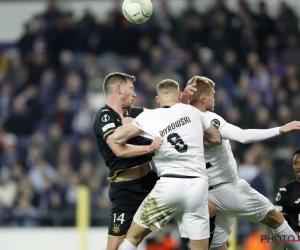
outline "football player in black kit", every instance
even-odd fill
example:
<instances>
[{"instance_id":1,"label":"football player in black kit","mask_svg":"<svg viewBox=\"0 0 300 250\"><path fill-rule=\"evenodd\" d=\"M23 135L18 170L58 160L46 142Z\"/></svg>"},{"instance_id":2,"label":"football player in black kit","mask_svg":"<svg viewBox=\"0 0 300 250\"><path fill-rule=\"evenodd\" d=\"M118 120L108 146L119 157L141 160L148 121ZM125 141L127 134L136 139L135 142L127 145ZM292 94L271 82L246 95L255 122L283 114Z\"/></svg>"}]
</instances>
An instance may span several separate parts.
<instances>
[{"instance_id":1,"label":"football player in black kit","mask_svg":"<svg viewBox=\"0 0 300 250\"><path fill-rule=\"evenodd\" d=\"M107 98L106 105L97 112L94 123L94 132L97 139L97 145L102 155L109 170L110 187L109 192L109 197L112 203L112 207L109 222L107 250L117 250L119 246L122 242L130 226L135 213L144 199L150 192L153 188L158 178L156 173L152 171L149 162L151 161L154 151L159 149L162 143L162 138L155 138L152 140L142 137L137 137L133 138L125 145L121 145L115 144L112 140L112 135L117 127L130 122L144 110L143 108L131 108L135 98L134 85L135 77L122 73L116 72L108 75L104 81L103 88ZM125 118L124 114L130 117ZM145 145L143 146L135 146L137 145Z\"/></svg>"},{"instance_id":2,"label":"football player in black kit","mask_svg":"<svg viewBox=\"0 0 300 250\"><path fill-rule=\"evenodd\" d=\"M294 152L293 164L293 168L296 178L292 181L282 188L280 188L276 196L275 201L276 208L283 214L286 220L290 226L294 231L300 240L300 148Z\"/></svg>"}]
</instances>

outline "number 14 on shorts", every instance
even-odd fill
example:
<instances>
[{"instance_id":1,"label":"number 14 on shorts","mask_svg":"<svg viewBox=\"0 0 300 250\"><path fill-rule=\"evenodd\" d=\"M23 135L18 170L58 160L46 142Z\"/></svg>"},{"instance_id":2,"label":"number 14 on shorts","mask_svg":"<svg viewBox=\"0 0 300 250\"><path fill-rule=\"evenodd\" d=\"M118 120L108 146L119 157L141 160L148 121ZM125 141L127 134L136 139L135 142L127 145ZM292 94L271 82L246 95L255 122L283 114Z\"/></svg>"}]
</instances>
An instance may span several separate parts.
<instances>
[{"instance_id":1,"label":"number 14 on shorts","mask_svg":"<svg viewBox=\"0 0 300 250\"><path fill-rule=\"evenodd\" d=\"M117 223L118 222L122 225L124 223L125 219L124 220L125 213L123 213L118 216L117 217L117 213L115 213L113 214L114 218L114 223Z\"/></svg>"}]
</instances>

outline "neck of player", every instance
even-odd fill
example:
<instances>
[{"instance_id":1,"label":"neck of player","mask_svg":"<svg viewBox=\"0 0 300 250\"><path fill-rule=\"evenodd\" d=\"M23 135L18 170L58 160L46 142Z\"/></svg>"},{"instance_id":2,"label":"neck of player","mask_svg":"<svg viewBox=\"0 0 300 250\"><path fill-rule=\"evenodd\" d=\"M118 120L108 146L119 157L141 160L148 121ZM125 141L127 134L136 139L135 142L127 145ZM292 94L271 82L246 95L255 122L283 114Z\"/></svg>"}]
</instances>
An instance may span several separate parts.
<instances>
[{"instance_id":1,"label":"neck of player","mask_svg":"<svg viewBox=\"0 0 300 250\"><path fill-rule=\"evenodd\" d=\"M110 96L112 97L108 97L106 103L109 107L116 111L120 116L120 117L124 117L123 116L124 109L126 109L121 101L121 100L114 98L116 97Z\"/></svg>"},{"instance_id":2,"label":"neck of player","mask_svg":"<svg viewBox=\"0 0 300 250\"><path fill-rule=\"evenodd\" d=\"M206 112L207 111L206 108L205 104L204 104L199 101L194 101L189 104L196 108L202 112Z\"/></svg>"},{"instance_id":3,"label":"neck of player","mask_svg":"<svg viewBox=\"0 0 300 250\"><path fill-rule=\"evenodd\" d=\"M164 102L160 102L160 106L163 107L170 107L174 106L174 105L179 103L180 102L170 101L166 101Z\"/></svg>"}]
</instances>

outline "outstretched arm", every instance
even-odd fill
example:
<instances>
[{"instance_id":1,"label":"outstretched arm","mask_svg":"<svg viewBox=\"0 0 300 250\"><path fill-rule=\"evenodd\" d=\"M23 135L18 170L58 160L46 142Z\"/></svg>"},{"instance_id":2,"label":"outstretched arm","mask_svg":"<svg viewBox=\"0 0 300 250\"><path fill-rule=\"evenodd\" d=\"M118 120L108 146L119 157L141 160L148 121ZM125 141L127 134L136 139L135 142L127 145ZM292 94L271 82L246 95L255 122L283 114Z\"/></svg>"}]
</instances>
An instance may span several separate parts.
<instances>
[{"instance_id":1,"label":"outstretched arm","mask_svg":"<svg viewBox=\"0 0 300 250\"><path fill-rule=\"evenodd\" d=\"M251 143L265 140L279 135L280 134L278 126L277 128L267 129L248 129L244 130L238 127L228 123L222 128L221 132L223 139L226 139L240 142L245 144L247 143Z\"/></svg>"},{"instance_id":2,"label":"outstretched arm","mask_svg":"<svg viewBox=\"0 0 300 250\"><path fill-rule=\"evenodd\" d=\"M257 142L272 138L281 134L296 130L300 130L300 122L296 121L287 124L281 127L279 127L268 129L248 129L244 130L238 127L228 123L220 130L221 134L224 140L225 139L237 141L243 143L250 143Z\"/></svg>"}]
</instances>

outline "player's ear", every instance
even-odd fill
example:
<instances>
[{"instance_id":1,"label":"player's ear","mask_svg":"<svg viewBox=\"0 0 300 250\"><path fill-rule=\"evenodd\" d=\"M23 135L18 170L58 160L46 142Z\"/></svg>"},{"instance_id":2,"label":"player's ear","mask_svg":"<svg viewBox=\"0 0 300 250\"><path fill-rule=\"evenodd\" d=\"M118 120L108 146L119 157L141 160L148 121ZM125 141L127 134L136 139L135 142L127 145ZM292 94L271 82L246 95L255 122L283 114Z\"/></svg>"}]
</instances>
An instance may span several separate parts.
<instances>
[{"instance_id":1,"label":"player's ear","mask_svg":"<svg viewBox=\"0 0 300 250\"><path fill-rule=\"evenodd\" d=\"M121 86L119 83L117 86L116 84L115 90L118 95L120 95L122 92Z\"/></svg>"},{"instance_id":2,"label":"player's ear","mask_svg":"<svg viewBox=\"0 0 300 250\"><path fill-rule=\"evenodd\" d=\"M158 96L156 96L156 102L159 106L160 104L160 102Z\"/></svg>"}]
</instances>

